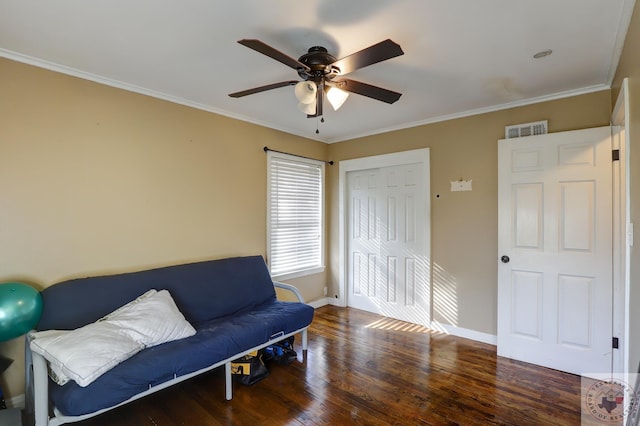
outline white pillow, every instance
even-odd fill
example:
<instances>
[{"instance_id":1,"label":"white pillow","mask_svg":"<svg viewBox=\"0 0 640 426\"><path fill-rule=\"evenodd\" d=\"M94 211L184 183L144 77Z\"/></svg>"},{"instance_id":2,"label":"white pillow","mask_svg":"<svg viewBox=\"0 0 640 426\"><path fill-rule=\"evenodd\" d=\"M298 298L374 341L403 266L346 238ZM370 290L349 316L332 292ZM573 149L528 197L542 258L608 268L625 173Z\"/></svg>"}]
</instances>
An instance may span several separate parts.
<instances>
[{"instance_id":1,"label":"white pillow","mask_svg":"<svg viewBox=\"0 0 640 426\"><path fill-rule=\"evenodd\" d=\"M135 354L144 348L142 344L121 333L118 327L106 322L96 322L72 331L66 330L50 330L32 334L31 349L45 357L50 362L50 371L56 375L51 377L59 384L65 384L70 378L83 387L88 385L104 373Z\"/></svg>"},{"instance_id":2,"label":"white pillow","mask_svg":"<svg viewBox=\"0 0 640 426\"><path fill-rule=\"evenodd\" d=\"M30 334L33 339L29 345L33 351L42 355L49 361L49 373L53 380L62 385L71 379L84 388L101 375L146 347L152 346L193 335L196 331L185 319L176 306L168 291L151 290L96 322L74 330L49 330Z\"/></svg>"},{"instance_id":3,"label":"white pillow","mask_svg":"<svg viewBox=\"0 0 640 426\"><path fill-rule=\"evenodd\" d=\"M119 327L121 331L135 341L149 347L170 341L180 339L194 335L196 331L181 313L167 290L150 290L133 301L102 318L99 322L108 322Z\"/></svg>"}]
</instances>

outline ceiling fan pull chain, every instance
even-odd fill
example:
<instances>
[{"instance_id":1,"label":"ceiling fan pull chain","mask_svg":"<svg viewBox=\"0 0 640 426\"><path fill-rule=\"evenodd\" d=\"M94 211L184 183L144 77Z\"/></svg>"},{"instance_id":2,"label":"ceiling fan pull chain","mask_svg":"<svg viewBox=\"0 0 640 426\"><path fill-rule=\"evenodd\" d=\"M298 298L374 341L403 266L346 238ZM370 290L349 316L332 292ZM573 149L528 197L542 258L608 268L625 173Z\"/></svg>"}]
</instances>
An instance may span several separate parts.
<instances>
[{"instance_id":1,"label":"ceiling fan pull chain","mask_svg":"<svg viewBox=\"0 0 640 426\"><path fill-rule=\"evenodd\" d=\"M319 130L318 116L317 118L316 116L316 132L314 133L318 134L320 133ZM320 123L324 123L325 121L323 116L321 116L320 119Z\"/></svg>"}]
</instances>

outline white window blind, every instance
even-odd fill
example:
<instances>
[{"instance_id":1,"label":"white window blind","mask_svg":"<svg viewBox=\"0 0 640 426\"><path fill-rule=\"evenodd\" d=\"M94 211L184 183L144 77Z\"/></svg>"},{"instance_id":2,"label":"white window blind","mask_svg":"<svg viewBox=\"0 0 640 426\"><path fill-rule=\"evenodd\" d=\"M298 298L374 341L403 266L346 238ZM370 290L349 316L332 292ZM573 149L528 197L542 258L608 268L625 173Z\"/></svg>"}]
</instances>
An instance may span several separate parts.
<instances>
[{"instance_id":1,"label":"white window blind","mask_svg":"<svg viewBox=\"0 0 640 426\"><path fill-rule=\"evenodd\" d=\"M272 276L281 278L301 276L322 271L324 267L323 251L324 243L324 163L280 153L268 151L268 198L267 202L268 230L267 240L268 260Z\"/></svg>"}]
</instances>

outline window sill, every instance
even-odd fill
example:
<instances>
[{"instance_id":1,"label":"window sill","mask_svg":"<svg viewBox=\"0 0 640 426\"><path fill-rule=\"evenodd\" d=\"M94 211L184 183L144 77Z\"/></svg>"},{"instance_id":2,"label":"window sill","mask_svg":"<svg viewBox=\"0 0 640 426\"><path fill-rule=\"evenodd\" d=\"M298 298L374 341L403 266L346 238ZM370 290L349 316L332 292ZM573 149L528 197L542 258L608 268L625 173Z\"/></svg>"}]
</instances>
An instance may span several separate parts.
<instances>
[{"instance_id":1,"label":"window sill","mask_svg":"<svg viewBox=\"0 0 640 426\"><path fill-rule=\"evenodd\" d=\"M283 274L272 276L272 279L276 281L281 281L291 279L298 278L310 275L321 273L325 271L324 265L319 267L311 268L298 271L294 271Z\"/></svg>"}]
</instances>

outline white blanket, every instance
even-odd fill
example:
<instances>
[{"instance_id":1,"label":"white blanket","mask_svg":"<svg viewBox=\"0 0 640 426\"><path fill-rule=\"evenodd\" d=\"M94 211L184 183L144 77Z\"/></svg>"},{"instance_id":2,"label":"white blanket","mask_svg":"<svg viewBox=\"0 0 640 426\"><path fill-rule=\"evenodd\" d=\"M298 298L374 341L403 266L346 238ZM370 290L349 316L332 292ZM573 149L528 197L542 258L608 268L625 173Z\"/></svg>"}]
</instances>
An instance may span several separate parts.
<instances>
[{"instance_id":1,"label":"white blanket","mask_svg":"<svg viewBox=\"0 0 640 426\"><path fill-rule=\"evenodd\" d=\"M32 333L30 346L33 351L42 355L49 361L50 377L60 385L64 384L70 379L84 387L115 366L145 348L194 335L196 331L184 318L167 290L151 290L96 322L74 330L49 330Z\"/></svg>"}]
</instances>

